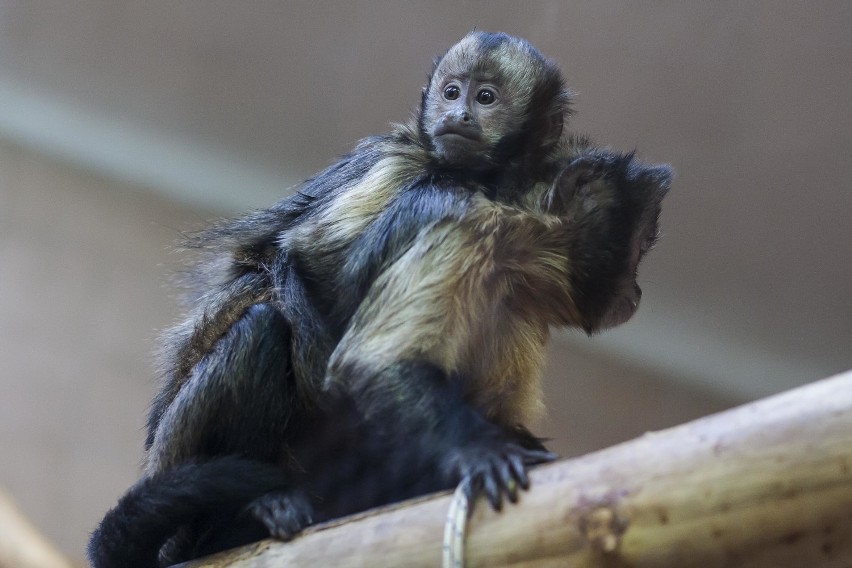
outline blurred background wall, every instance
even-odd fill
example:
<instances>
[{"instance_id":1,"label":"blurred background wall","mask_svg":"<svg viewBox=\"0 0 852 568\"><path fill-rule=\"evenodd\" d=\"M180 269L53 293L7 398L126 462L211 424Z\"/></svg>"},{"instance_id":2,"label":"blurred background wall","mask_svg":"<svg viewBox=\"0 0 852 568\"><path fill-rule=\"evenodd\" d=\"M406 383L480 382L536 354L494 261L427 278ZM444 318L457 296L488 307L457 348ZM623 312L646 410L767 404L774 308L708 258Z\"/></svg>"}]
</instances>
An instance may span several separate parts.
<instances>
[{"instance_id":1,"label":"blurred background wall","mask_svg":"<svg viewBox=\"0 0 852 568\"><path fill-rule=\"evenodd\" d=\"M138 474L146 407L157 385L150 356L158 330L178 318L177 305L168 278L181 260L170 251L182 231L198 227L206 219L269 204L363 136L384 131L415 105L432 58L474 27L525 36L561 65L577 97L574 128L604 143L673 165L679 175L663 210L663 240L642 267L643 304L637 317L621 328L590 339L572 331L554 337L547 377L548 418L537 429L564 455L585 452L852 367L852 187L852 33L852 4L842 1L813 4L745 3L493 2L115 2L91 0L29 2L9 0L0 3L0 485L62 550L80 560L88 531Z\"/></svg>"}]
</instances>

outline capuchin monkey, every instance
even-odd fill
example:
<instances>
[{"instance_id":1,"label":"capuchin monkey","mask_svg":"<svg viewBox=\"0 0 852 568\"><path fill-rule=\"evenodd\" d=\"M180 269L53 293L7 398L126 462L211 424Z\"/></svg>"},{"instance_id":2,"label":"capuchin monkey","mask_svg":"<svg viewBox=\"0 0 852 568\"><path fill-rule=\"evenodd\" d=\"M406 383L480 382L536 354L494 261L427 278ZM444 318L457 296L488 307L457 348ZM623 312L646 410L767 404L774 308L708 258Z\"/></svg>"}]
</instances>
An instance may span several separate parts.
<instances>
[{"instance_id":1,"label":"capuchin monkey","mask_svg":"<svg viewBox=\"0 0 852 568\"><path fill-rule=\"evenodd\" d=\"M189 242L202 257L189 282L187 319L165 334L162 362L164 383L149 412L145 474L108 513L92 537L88 552L94 567L157 567L271 536L287 540L310 524L465 482L470 499L483 494L496 510L528 486L527 467L555 458L525 427L541 408L540 377L550 328L572 326L590 334L629 320L638 305L637 265L656 239L658 214L672 174L668 166L648 165L565 132L571 98L558 68L526 41L508 35L473 31L437 60L413 118L385 135L363 139L350 154L298 187L295 194L265 210L213 226Z\"/></svg>"}]
</instances>

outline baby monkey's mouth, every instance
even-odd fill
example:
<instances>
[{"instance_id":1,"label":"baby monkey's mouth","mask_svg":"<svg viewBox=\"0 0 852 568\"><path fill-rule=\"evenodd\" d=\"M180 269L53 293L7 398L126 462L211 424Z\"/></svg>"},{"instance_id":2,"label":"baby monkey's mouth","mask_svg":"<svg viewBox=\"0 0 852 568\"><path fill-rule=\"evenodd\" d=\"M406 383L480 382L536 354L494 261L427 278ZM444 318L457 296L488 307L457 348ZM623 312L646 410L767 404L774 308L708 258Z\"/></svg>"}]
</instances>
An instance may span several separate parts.
<instances>
[{"instance_id":1,"label":"baby monkey's mouth","mask_svg":"<svg viewBox=\"0 0 852 568\"><path fill-rule=\"evenodd\" d=\"M470 124L468 125L450 122L450 123L439 124L435 129L433 133L433 137L452 136L456 136L474 141L480 141L481 129L477 126Z\"/></svg>"}]
</instances>

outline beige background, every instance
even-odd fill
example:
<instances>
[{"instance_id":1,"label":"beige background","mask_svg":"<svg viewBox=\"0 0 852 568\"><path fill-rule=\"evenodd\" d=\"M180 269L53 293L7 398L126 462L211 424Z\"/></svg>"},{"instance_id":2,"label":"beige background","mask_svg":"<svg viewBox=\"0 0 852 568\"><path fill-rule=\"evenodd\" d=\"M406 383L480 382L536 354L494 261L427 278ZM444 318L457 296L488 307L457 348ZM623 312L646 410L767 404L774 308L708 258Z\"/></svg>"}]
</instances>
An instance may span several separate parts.
<instances>
[{"instance_id":1,"label":"beige background","mask_svg":"<svg viewBox=\"0 0 852 568\"><path fill-rule=\"evenodd\" d=\"M555 337L547 378L549 418L539 429L565 455L583 452L852 367L852 273L850 269L852 45L852 5L842 2L812 4L750 3L475 2L251 2L123 2L0 2L0 467L0 483L44 532L72 557L81 558L87 532L138 474L146 407L156 385L149 357L157 331L177 317L167 279L178 260L168 251L180 232L215 214L271 203L288 186L345 152L358 137L382 131L415 104L431 58L474 26L526 36L560 64L578 96L575 128L622 149L638 148L647 159L672 162L679 176L663 212L664 239L640 272L645 293L639 317L619 330L589 340L575 333Z\"/></svg>"}]
</instances>

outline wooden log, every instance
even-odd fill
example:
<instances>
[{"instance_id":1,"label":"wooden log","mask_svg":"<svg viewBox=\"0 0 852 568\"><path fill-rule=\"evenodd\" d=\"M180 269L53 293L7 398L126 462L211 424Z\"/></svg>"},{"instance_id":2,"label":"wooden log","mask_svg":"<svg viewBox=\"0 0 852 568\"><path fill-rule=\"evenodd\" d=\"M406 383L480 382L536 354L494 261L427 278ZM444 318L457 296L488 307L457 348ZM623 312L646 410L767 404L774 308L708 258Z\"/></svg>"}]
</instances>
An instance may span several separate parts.
<instances>
[{"instance_id":1,"label":"wooden log","mask_svg":"<svg viewBox=\"0 0 852 568\"><path fill-rule=\"evenodd\" d=\"M466 566L653 568L671 567L852 568L852 372L847 373L667 430L646 435L603 451L537 468L532 474L532 490L523 494L520 503L496 514L481 500L469 524L465 556ZM272 568L301 566L372 567L440 567L442 534L450 497L442 494L310 529L290 543L263 542L187 564L186 568Z\"/></svg>"}]
</instances>

